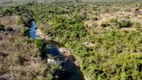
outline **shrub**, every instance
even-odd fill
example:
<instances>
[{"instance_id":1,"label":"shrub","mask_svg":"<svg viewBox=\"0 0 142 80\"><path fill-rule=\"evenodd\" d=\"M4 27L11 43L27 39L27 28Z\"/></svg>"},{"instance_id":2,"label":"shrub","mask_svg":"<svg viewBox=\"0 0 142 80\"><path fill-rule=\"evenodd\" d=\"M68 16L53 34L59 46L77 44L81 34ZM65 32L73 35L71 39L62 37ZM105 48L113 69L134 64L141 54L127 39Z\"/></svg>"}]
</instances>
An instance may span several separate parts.
<instances>
[{"instance_id":1,"label":"shrub","mask_svg":"<svg viewBox=\"0 0 142 80\"><path fill-rule=\"evenodd\" d=\"M118 22L117 19L112 18L108 21L112 23L117 23Z\"/></svg>"},{"instance_id":2,"label":"shrub","mask_svg":"<svg viewBox=\"0 0 142 80\"><path fill-rule=\"evenodd\" d=\"M13 31L13 29L11 27L7 26L5 26L4 29L6 31Z\"/></svg>"},{"instance_id":3,"label":"shrub","mask_svg":"<svg viewBox=\"0 0 142 80\"><path fill-rule=\"evenodd\" d=\"M92 20L98 20L98 18L97 17L93 17Z\"/></svg>"},{"instance_id":4,"label":"shrub","mask_svg":"<svg viewBox=\"0 0 142 80\"><path fill-rule=\"evenodd\" d=\"M103 23L99 26L103 27L107 27L111 25L109 24L105 22L106 23Z\"/></svg>"},{"instance_id":5,"label":"shrub","mask_svg":"<svg viewBox=\"0 0 142 80\"><path fill-rule=\"evenodd\" d=\"M119 28L127 27L131 27L132 24L131 21L127 21L123 20L119 22L118 23Z\"/></svg>"},{"instance_id":6,"label":"shrub","mask_svg":"<svg viewBox=\"0 0 142 80\"><path fill-rule=\"evenodd\" d=\"M9 17L12 13L11 10L8 8L6 8L2 10L1 15L2 16L8 15Z\"/></svg>"},{"instance_id":7,"label":"shrub","mask_svg":"<svg viewBox=\"0 0 142 80\"><path fill-rule=\"evenodd\" d=\"M43 45L43 41L44 43L43 39L35 39L34 42L36 46L37 47L41 49Z\"/></svg>"},{"instance_id":8,"label":"shrub","mask_svg":"<svg viewBox=\"0 0 142 80\"><path fill-rule=\"evenodd\" d=\"M0 25L0 31L4 31L4 25Z\"/></svg>"},{"instance_id":9,"label":"shrub","mask_svg":"<svg viewBox=\"0 0 142 80\"><path fill-rule=\"evenodd\" d=\"M95 7L91 8L95 11L97 11L97 8Z\"/></svg>"},{"instance_id":10,"label":"shrub","mask_svg":"<svg viewBox=\"0 0 142 80\"><path fill-rule=\"evenodd\" d=\"M141 23L137 22L134 22L133 25L135 28L141 27Z\"/></svg>"},{"instance_id":11,"label":"shrub","mask_svg":"<svg viewBox=\"0 0 142 80\"><path fill-rule=\"evenodd\" d=\"M125 12L131 12L131 9L126 9Z\"/></svg>"},{"instance_id":12,"label":"shrub","mask_svg":"<svg viewBox=\"0 0 142 80\"><path fill-rule=\"evenodd\" d=\"M8 26L0 25L0 31L13 31L13 29L12 28Z\"/></svg>"},{"instance_id":13,"label":"shrub","mask_svg":"<svg viewBox=\"0 0 142 80\"><path fill-rule=\"evenodd\" d=\"M19 25L23 24L23 22L22 18L18 16L16 22L17 25Z\"/></svg>"},{"instance_id":14,"label":"shrub","mask_svg":"<svg viewBox=\"0 0 142 80\"><path fill-rule=\"evenodd\" d=\"M43 56L43 52L45 51L44 48L44 40L42 39L35 39L34 41L35 45L38 49L38 51L36 55L38 57L40 57L43 58L47 56Z\"/></svg>"},{"instance_id":15,"label":"shrub","mask_svg":"<svg viewBox=\"0 0 142 80\"><path fill-rule=\"evenodd\" d=\"M137 22L134 22L133 24L133 28L134 27L139 31L141 31L141 25L142 27L141 23Z\"/></svg>"},{"instance_id":16,"label":"shrub","mask_svg":"<svg viewBox=\"0 0 142 80\"><path fill-rule=\"evenodd\" d=\"M130 17L128 16L123 17L126 19L130 19Z\"/></svg>"},{"instance_id":17,"label":"shrub","mask_svg":"<svg viewBox=\"0 0 142 80\"><path fill-rule=\"evenodd\" d=\"M21 31L21 35L24 36L28 36L29 34L29 28L28 28L24 26L22 26Z\"/></svg>"}]
</instances>

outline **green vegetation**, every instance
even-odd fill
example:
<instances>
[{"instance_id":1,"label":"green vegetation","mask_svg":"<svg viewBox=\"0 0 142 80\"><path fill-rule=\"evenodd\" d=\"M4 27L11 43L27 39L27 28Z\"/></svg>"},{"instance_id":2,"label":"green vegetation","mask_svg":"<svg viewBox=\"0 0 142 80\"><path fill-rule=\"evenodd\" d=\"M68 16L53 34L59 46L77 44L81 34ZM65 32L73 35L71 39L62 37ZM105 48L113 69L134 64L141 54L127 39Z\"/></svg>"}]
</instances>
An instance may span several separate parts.
<instances>
[{"instance_id":1,"label":"green vegetation","mask_svg":"<svg viewBox=\"0 0 142 80\"><path fill-rule=\"evenodd\" d=\"M117 23L118 21L116 19L112 18L108 21L112 23Z\"/></svg>"},{"instance_id":2,"label":"green vegetation","mask_svg":"<svg viewBox=\"0 0 142 80\"><path fill-rule=\"evenodd\" d=\"M2 25L0 25L0 31L4 31L4 26Z\"/></svg>"},{"instance_id":3,"label":"green vegetation","mask_svg":"<svg viewBox=\"0 0 142 80\"><path fill-rule=\"evenodd\" d=\"M38 49L36 56L43 57L41 58L46 58L47 57L45 51L48 49L44 46L47 44L44 44L44 40L42 39L35 39L34 44L35 42L35 45Z\"/></svg>"},{"instance_id":4,"label":"green vegetation","mask_svg":"<svg viewBox=\"0 0 142 80\"><path fill-rule=\"evenodd\" d=\"M13 31L13 29L12 28L8 26L0 25L0 31Z\"/></svg>"},{"instance_id":5,"label":"green vegetation","mask_svg":"<svg viewBox=\"0 0 142 80\"><path fill-rule=\"evenodd\" d=\"M138 37L140 36L140 33L134 32L122 31L124 32L116 31L112 31L107 33L102 36L94 35L95 37L93 41L97 44L93 47L88 47L75 43L77 44L71 47L78 46L77 49L74 50L81 60L82 68L85 72L90 80L91 77L91 80L101 79L101 80L105 79L109 79L113 80L115 79L117 80L125 78L124 80L127 79L131 79L129 78L136 80L141 78L141 71L138 70L142 68L140 68L139 65L141 65L141 57L142 57L140 53L141 53L141 41L142 37ZM122 75L123 73L128 76L121 77L121 73ZM135 72L137 73L137 77L134 76ZM135 65L135 69L134 67ZM129 53L131 54L128 54Z\"/></svg>"},{"instance_id":6,"label":"green vegetation","mask_svg":"<svg viewBox=\"0 0 142 80\"><path fill-rule=\"evenodd\" d=\"M103 27L107 27L111 25L106 22L103 23L99 26Z\"/></svg>"},{"instance_id":7,"label":"green vegetation","mask_svg":"<svg viewBox=\"0 0 142 80\"><path fill-rule=\"evenodd\" d=\"M121 28L126 27L131 27L132 23L129 21L121 20L123 21L118 22L118 26Z\"/></svg>"},{"instance_id":8,"label":"green vegetation","mask_svg":"<svg viewBox=\"0 0 142 80\"><path fill-rule=\"evenodd\" d=\"M29 33L29 29L31 25L31 21L35 20L38 27L41 31L44 34L51 37L55 40L69 48L73 51L76 58L80 65L80 68L84 74L84 77L89 80L138 80L142 79L142 36L141 32L142 28L142 23L140 22L142 19L141 13L136 15L134 12L138 12L138 14L142 10L142 6L141 1L107 2L86 3L75 0L73 3L72 1L66 2L56 2L46 4L42 3L35 3L37 2L7 8L3 8L0 12L0 28L0 38L2 37L4 39L0 44L0 64L3 64L0 67L0 75L3 75L12 72L12 76L16 76L14 80L22 79L27 80L60 80L61 72L62 68L60 63L54 64L53 65L47 64L47 60L49 56L45 54L47 49L50 47L45 43L43 39L37 39L33 40L28 37ZM16 16L16 20L13 20L14 24L7 19L8 22L3 22L4 17L8 16ZM10 66L18 68L11 69ZM12 33L9 31L16 31ZM7 62L11 60L11 63ZM58 61L56 57L54 58ZM35 64L34 62L33 58L35 60ZM135 10L130 9L134 8Z\"/></svg>"}]
</instances>

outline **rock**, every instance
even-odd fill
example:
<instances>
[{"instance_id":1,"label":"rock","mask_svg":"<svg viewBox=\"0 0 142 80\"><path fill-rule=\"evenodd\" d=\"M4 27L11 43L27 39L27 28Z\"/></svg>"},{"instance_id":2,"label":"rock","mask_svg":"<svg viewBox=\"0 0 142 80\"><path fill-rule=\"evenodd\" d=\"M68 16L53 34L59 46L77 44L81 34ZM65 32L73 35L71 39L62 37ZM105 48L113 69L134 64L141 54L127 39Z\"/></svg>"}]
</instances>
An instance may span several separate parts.
<instances>
[{"instance_id":1,"label":"rock","mask_svg":"<svg viewBox=\"0 0 142 80\"><path fill-rule=\"evenodd\" d=\"M48 64L56 64L57 62L53 59L47 59Z\"/></svg>"},{"instance_id":2,"label":"rock","mask_svg":"<svg viewBox=\"0 0 142 80\"><path fill-rule=\"evenodd\" d=\"M95 45L93 43L85 42L84 41L84 45L88 47L93 47Z\"/></svg>"},{"instance_id":3,"label":"rock","mask_svg":"<svg viewBox=\"0 0 142 80\"><path fill-rule=\"evenodd\" d=\"M67 49L65 48L59 48L59 51L64 54L66 53Z\"/></svg>"}]
</instances>

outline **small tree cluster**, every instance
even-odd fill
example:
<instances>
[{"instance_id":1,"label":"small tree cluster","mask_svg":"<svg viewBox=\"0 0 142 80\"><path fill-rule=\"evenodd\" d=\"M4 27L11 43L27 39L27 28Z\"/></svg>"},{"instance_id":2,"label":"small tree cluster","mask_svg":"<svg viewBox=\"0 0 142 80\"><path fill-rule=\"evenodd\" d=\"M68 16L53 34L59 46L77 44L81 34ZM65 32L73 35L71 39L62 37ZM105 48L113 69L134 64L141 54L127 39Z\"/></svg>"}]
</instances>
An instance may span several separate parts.
<instances>
[{"instance_id":1,"label":"small tree cluster","mask_svg":"<svg viewBox=\"0 0 142 80\"><path fill-rule=\"evenodd\" d=\"M131 21L127 21L123 20L119 22L118 23L119 28L122 28L125 27L123 28L127 27L131 27L132 24Z\"/></svg>"}]
</instances>

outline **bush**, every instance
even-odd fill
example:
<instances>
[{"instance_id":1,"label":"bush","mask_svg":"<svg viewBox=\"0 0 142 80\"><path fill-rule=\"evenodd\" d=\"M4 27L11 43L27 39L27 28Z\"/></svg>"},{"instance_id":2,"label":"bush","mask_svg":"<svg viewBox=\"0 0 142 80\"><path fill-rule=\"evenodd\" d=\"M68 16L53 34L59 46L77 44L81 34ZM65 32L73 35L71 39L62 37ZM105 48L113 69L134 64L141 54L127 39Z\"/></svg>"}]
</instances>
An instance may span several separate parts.
<instances>
[{"instance_id":1,"label":"bush","mask_svg":"<svg viewBox=\"0 0 142 80\"><path fill-rule=\"evenodd\" d=\"M119 22L118 23L119 28L127 27L131 27L132 24L131 21L127 21L123 20Z\"/></svg>"},{"instance_id":2,"label":"bush","mask_svg":"<svg viewBox=\"0 0 142 80\"><path fill-rule=\"evenodd\" d=\"M22 26L21 31L21 35L24 36L28 36L29 34L29 28L28 28L24 26Z\"/></svg>"},{"instance_id":3,"label":"bush","mask_svg":"<svg viewBox=\"0 0 142 80\"><path fill-rule=\"evenodd\" d=\"M2 10L1 15L2 16L8 15L8 16L12 15L12 11L8 8L6 8Z\"/></svg>"},{"instance_id":4,"label":"bush","mask_svg":"<svg viewBox=\"0 0 142 80\"><path fill-rule=\"evenodd\" d=\"M108 21L112 23L117 23L118 22L117 19L112 18Z\"/></svg>"},{"instance_id":5,"label":"bush","mask_svg":"<svg viewBox=\"0 0 142 80\"><path fill-rule=\"evenodd\" d=\"M99 26L103 27L107 27L111 25L109 24L105 22L106 23L103 23Z\"/></svg>"},{"instance_id":6,"label":"bush","mask_svg":"<svg viewBox=\"0 0 142 80\"><path fill-rule=\"evenodd\" d=\"M131 9L126 9L125 12L131 12Z\"/></svg>"},{"instance_id":7,"label":"bush","mask_svg":"<svg viewBox=\"0 0 142 80\"><path fill-rule=\"evenodd\" d=\"M95 11L97 11L97 8L95 7L91 8Z\"/></svg>"},{"instance_id":8,"label":"bush","mask_svg":"<svg viewBox=\"0 0 142 80\"><path fill-rule=\"evenodd\" d=\"M13 29L11 27L7 26L5 26L4 29L6 31L13 31Z\"/></svg>"},{"instance_id":9,"label":"bush","mask_svg":"<svg viewBox=\"0 0 142 80\"><path fill-rule=\"evenodd\" d=\"M42 39L35 39L34 41L35 45L38 49L38 51L36 55L37 56L42 58L42 57L44 50L44 40ZM44 57L45 57L45 56L44 55Z\"/></svg>"},{"instance_id":10,"label":"bush","mask_svg":"<svg viewBox=\"0 0 142 80\"><path fill-rule=\"evenodd\" d=\"M99 20L97 19L99 18L96 17L92 18L92 20Z\"/></svg>"},{"instance_id":11,"label":"bush","mask_svg":"<svg viewBox=\"0 0 142 80\"><path fill-rule=\"evenodd\" d=\"M43 39L35 39L34 42L36 46L37 47L41 49L43 45L43 41L44 43Z\"/></svg>"},{"instance_id":12,"label":"bush","mask_svg":"<svg viewBox=\"0 0 142 80\"><path fill-rule=\"evenodd\" d=\"M22 18L18 16L16 22L17 25L19 25L23 24L23 22Z\"/></svg>"},{"instance_id":13,"label":"bush","mask_svg":"<svg viewBox=\"0 0 142 80\"><path fill-rule=\"evenodd\" d=\"M123 17L126 19L130 19L130 17L128 16Z\"/></svg>"},{"instance_id":14,"label":"bush","mask_svg":"<svg viewBox=\"0 0 142 80\"><path fill-rule=\"evenodd\" d=\"M141 23L137 22L135 22L133 23L133 27L134 27L139 31L141 31L142 30L141 27L142 26Z\"/></svg>"},{"instance_id":15,"label":"bush","mask_svg":"<svg viewBox=\"0 0 142 80\"><path fill-rule=\"evenodd\" d=\"M0 31L4 31L4 25L0 25Z\"/></svg>"},{"instance_id":16,"label":"bush","mask_svg":"<svg viewBox=\"0 0 142 80\"><path fill-rule=\"evenodd\" d=\"M12 28L8 26L0 25L0 31L13 31L13 29Z\"/></svg>"}]
</instances>

